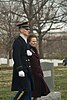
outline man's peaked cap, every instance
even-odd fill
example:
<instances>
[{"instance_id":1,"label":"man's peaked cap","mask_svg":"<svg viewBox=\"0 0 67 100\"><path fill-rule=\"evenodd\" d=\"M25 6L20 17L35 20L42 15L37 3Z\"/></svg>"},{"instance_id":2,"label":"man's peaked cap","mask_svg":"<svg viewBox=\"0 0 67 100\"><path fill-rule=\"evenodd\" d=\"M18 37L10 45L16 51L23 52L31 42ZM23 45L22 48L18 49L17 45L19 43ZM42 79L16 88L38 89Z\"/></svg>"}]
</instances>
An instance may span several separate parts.
<instances>
[{"instance_id":1,"label":"man's peaked cap","mask_svg":"<svg viewBox=\"0 0 67 100\"><path fill-rule=\"evenodd\" d=\"M23 28L29 28L29 22L27 21L25 22L19 23L16 25L20 28L18 29Z\"/></svg>"}]
</instances>

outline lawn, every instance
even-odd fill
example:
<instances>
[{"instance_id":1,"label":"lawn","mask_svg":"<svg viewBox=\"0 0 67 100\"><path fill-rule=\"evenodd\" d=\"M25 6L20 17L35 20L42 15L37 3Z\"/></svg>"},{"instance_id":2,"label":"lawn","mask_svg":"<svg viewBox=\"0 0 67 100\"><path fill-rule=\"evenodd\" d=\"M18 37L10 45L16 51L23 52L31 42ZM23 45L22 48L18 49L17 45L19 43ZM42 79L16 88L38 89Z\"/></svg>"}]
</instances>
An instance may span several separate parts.
<instances>
[{"instance_id":1,"label":"lawn","mask_svg":"<svg viewBox=\"0 0 67 100\"><path fill-rule=\"evenodd\" d=\"M57 90L61 92L61 97L62 99L60 100L67 100L67 66L63 67L65 66L58 66L60 67L55 67L54 69L55 75L55 79L54 77L55 81L55 90Z\"/></svg>"},{"instance_id":2,"label":"lawn","mask_svg":"<svg viewBox=\"0 0 67 100\"><path fill-rule=\"evenodd\" d=\"M8 69L0 69L0 100L12 100L13 95L14 97L15 92L11 92L11 84L12 74L12 70L10 69L6 70ZM60 100L67 100L67 65L66 67L62 66L58 66L60 67L56 67L54 68L54 72L55 86L55 91L60 91L61 93L61 97L62 99Z\"/></svg>"},{"instance_id":3,"label":"lawn","mask_svg":"<svg viewBox=\"0 0 67 100\"><path fill-rule=\"evenodd\" d=\"M12 100L12 96L13 97L15 92L11 92L11 84L12 74L12 70L4 70L6 69L2 70L4 69L0 70L0 100Z\"/></svg>"}]
</instances>

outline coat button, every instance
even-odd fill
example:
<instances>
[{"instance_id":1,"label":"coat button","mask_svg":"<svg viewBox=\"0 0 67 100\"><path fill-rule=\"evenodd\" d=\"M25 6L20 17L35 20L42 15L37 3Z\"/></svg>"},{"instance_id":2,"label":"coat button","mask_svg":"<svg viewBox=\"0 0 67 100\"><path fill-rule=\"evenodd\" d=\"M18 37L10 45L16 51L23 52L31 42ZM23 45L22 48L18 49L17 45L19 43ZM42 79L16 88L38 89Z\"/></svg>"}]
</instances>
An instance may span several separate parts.
<instances>
[{"instance_id":1,"label":"coat button","mask_svg":"<svg viewBox=\"0 0 67 100\"><path fill-rule=\"evenodd\" d=\"M27 60L30 61L30 59Z\"/></svg>"},{"instance_id":2,"label":"coat button","mask_svg":"<svg viewBox=\"0 0 67 100\"><path fill-rule=\"evenodd\" d=\"M29 67L31 67L30 64Z\"/></svg>"}]
</instances>

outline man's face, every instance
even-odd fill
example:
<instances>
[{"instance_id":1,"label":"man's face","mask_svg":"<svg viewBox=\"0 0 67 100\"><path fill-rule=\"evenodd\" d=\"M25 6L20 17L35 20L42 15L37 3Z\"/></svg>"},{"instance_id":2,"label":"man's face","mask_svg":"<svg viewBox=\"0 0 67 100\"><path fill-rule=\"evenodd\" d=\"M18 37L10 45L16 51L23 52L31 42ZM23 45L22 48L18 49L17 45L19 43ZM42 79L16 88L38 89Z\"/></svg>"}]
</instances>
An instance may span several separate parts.
<instances>
[{"instance_id":1,"label":"man's face","mask_svg":"<svg viewBox=\"0 0 67 100\"><path fill-rule=\"evenodd\" d=\"M29 37L30 31L30 30L22 28L21 27L20 32L27 37L28 35Z\"/></svg>"}]
</instances>

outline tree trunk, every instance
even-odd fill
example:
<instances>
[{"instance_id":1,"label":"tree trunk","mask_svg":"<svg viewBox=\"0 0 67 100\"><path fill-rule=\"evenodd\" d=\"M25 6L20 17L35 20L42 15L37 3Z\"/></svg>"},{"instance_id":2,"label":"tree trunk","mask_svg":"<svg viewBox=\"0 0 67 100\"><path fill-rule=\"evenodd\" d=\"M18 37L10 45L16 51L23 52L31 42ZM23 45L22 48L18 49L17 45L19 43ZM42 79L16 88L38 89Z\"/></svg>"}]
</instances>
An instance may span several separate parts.
<instances>
[{"instance_id":1,"label":"tree trunk","mask_svg":"<svg viewBox=\"0 0 67 100\"><path fill-rule=\"evenodd\" d=\"M43 58L43 50L42 45L43 47L42 42L42 38L39 37L39 50L40 58Z\"/></svg>"},{"instance_id":2,"label":"tree trunk","mask_svg":"<svg viewBox=\"0 0 67 100\"><path fill-rule=\"evenodd\" d=\"M9 50L7 53L7 67L9 67Z\"/></svg>"}]
</instances>

